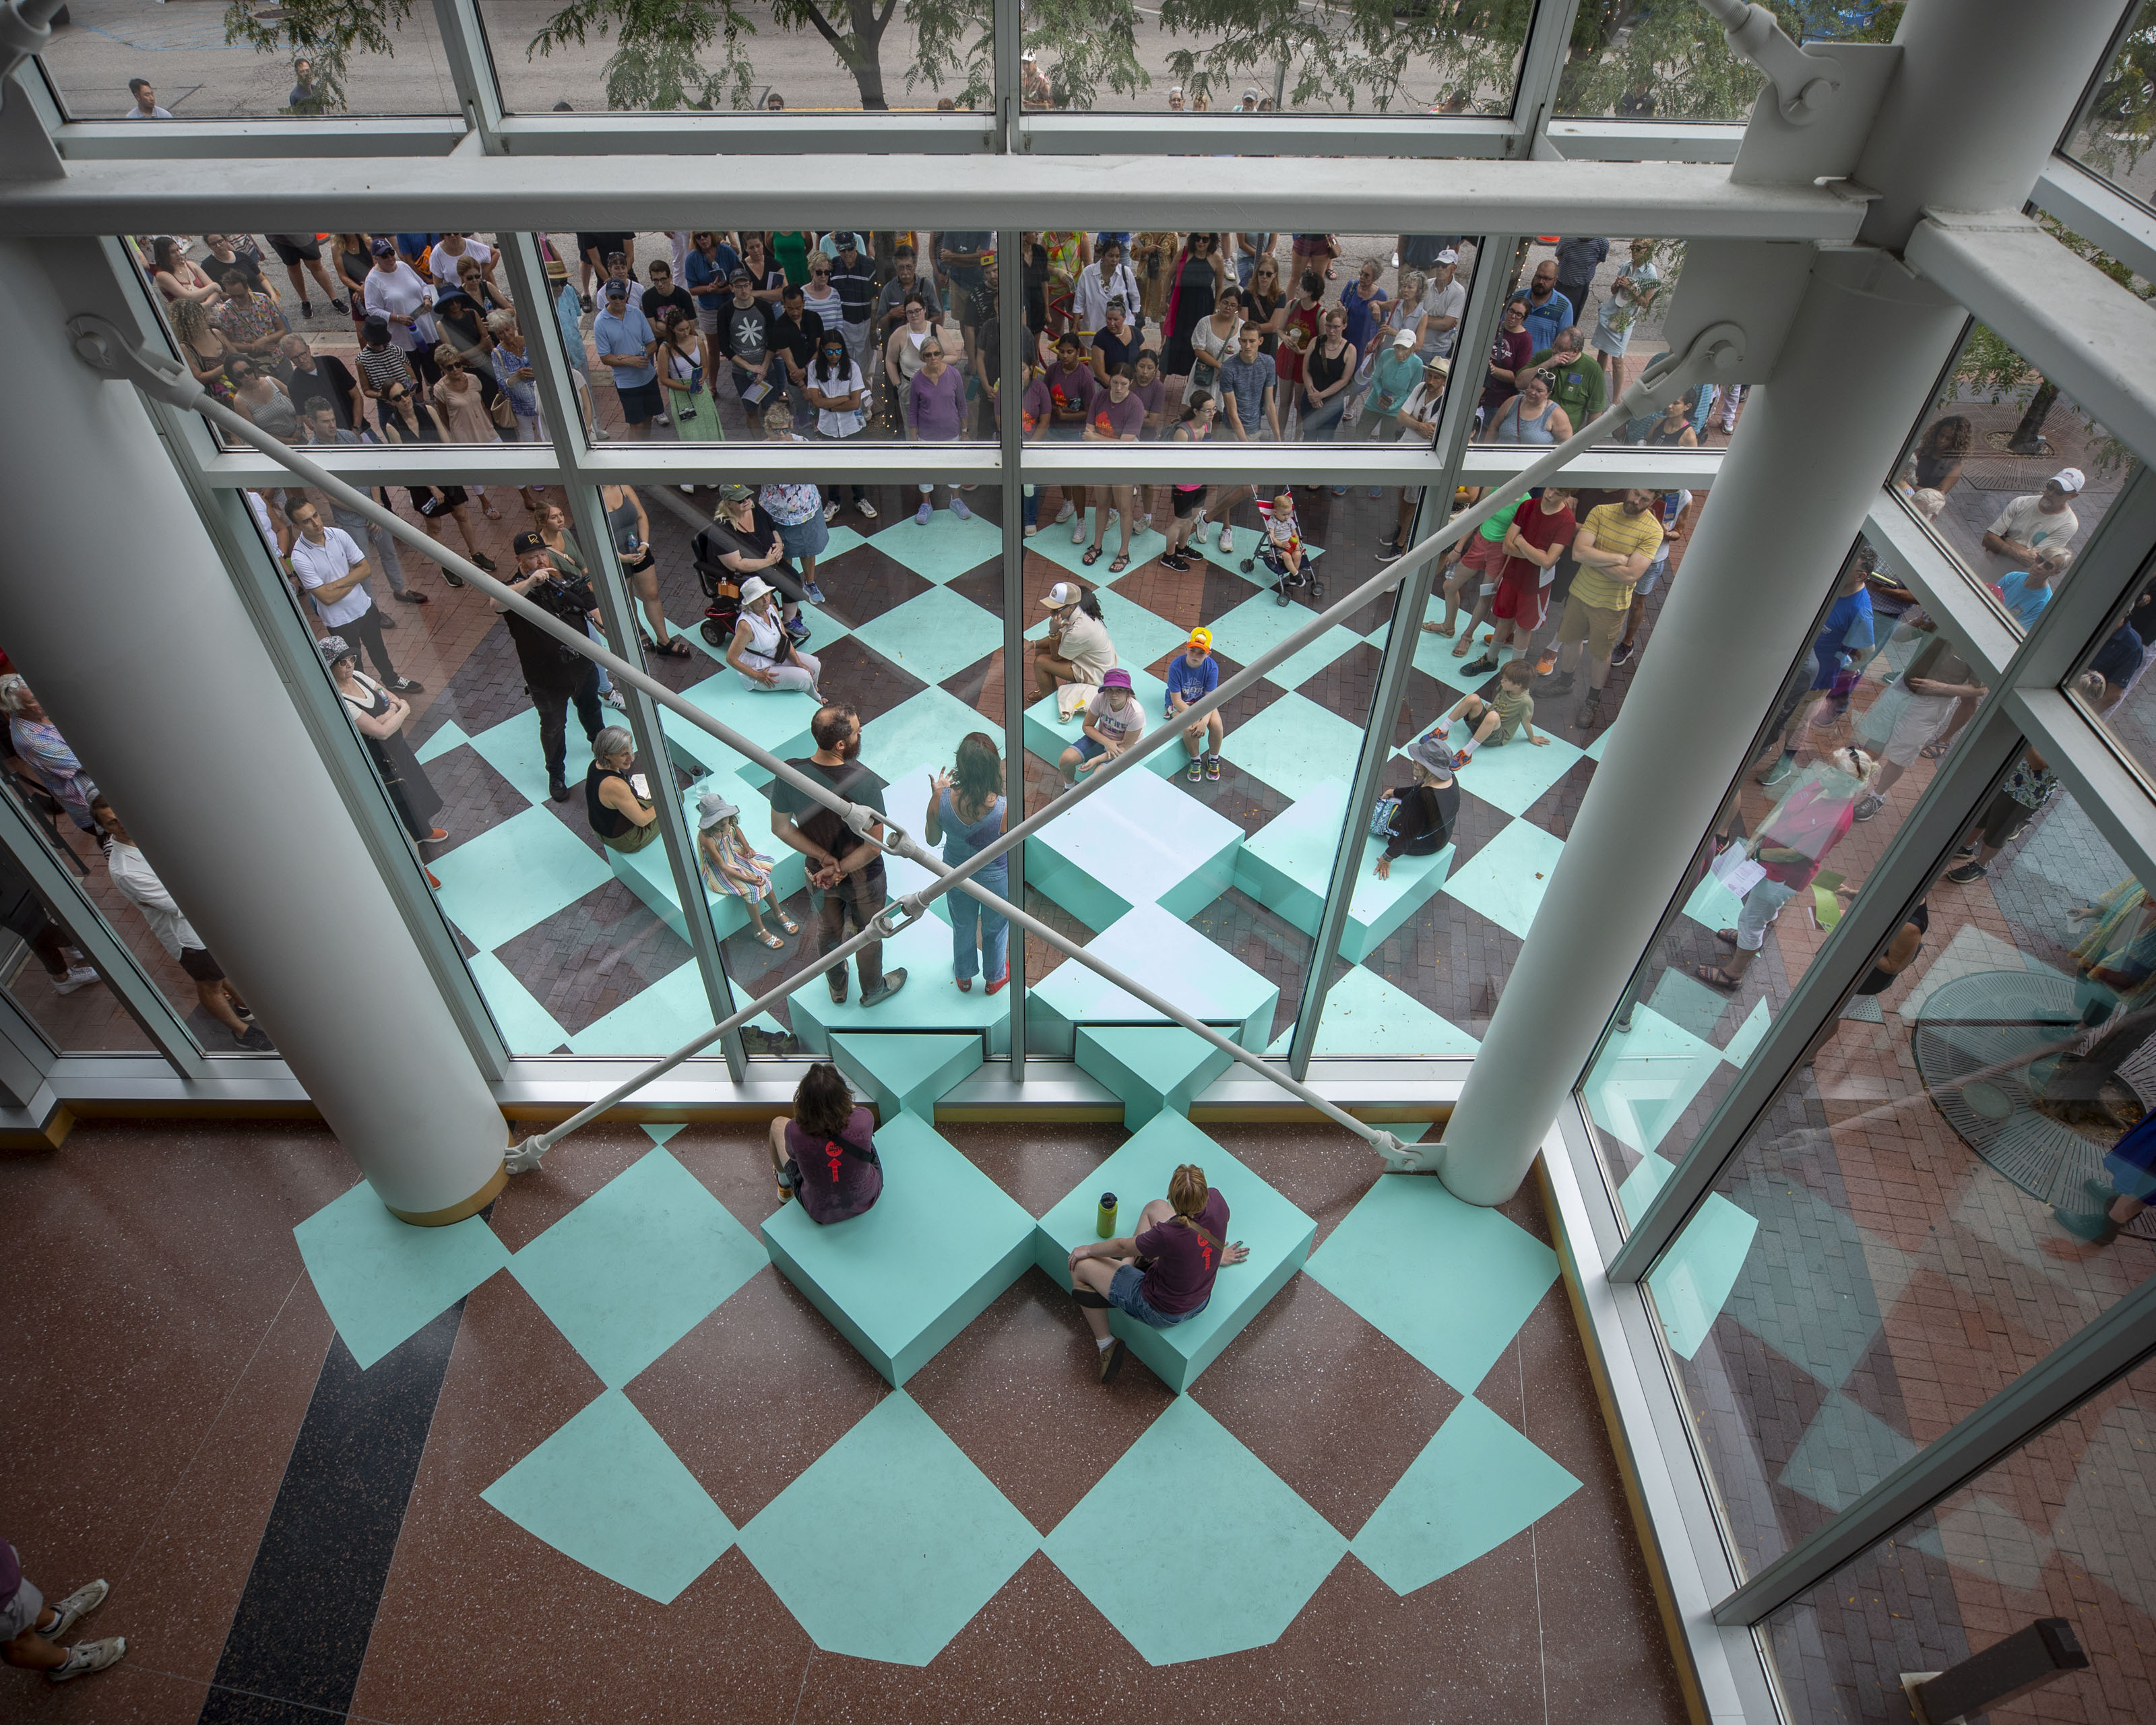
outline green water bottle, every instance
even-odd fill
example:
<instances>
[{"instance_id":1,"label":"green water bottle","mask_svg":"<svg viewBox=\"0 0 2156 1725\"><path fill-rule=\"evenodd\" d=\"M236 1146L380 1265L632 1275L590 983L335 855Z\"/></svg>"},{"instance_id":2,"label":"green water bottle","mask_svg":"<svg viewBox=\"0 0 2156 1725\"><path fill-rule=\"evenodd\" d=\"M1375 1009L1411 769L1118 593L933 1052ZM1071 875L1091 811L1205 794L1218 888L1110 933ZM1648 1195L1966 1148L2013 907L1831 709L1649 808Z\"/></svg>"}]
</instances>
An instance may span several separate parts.
<instances>
[{"instance_id":1,"label":"green water bottle","mask_svg":"<svg viewBox=\"0 0 2156 1725\"><path fill-rule=\"evenodd\" d=\"M1109 1192L1102 1194L1100 1199L1096 1220L1096 1235L1101 1240L1114 1237L1117 1213L1117 1200L1115 1194Z\"/></svg>"}]
</instances>

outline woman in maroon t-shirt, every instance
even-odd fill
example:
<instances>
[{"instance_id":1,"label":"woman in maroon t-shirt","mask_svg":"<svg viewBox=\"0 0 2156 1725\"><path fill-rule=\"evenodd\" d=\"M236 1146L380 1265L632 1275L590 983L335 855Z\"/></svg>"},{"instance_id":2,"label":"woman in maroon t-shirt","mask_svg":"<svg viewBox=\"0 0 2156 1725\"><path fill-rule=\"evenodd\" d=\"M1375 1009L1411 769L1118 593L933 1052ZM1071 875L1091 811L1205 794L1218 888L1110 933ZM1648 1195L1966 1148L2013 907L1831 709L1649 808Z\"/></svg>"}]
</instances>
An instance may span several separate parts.
<instances>
[{"instance_id":1,"label":"woman in maroon t-shirt","mask_svg":"<svg viewBox=\"0 0 2156 1725\"><path fill-rule=\"evenodd\" d=\"M1154 1328L1168 1328L1194 1317L1209 1304L1214 1277L1220 1267L1242 1262L1249 1255L1240 1242L1228 1243L1229 1208L1220 1193L1209 1189L1203 1168L1186 1163L1174 1169L1166 1198L1145 1204L1133 1235L1081 1245L1068 1255L1073 1291L1097 1344L1100 1381L1111 1381L1121 1367L1126 1346L1110 1334L1108 1312L1111 1307Z\"/></svg>"},{"instance_id":2,"label":"woman in maroon t-shirt","mask_svg":"<svg viewBox=\"0 0 2156 1725\"><path fill-rule=\"evenodd\" d=\"M846 1082L833 1064L820 1061L811 1066L796 1090L794 1117L777 1117L771 1122L769 1148L781 1202L798 1197L812 1220L820 1224L844 1220L866 1211L879 1199L883 1184L880 1164L872 1142L873 1117L867 1108L856 1106Z\"/></svg>"}]
</instances>

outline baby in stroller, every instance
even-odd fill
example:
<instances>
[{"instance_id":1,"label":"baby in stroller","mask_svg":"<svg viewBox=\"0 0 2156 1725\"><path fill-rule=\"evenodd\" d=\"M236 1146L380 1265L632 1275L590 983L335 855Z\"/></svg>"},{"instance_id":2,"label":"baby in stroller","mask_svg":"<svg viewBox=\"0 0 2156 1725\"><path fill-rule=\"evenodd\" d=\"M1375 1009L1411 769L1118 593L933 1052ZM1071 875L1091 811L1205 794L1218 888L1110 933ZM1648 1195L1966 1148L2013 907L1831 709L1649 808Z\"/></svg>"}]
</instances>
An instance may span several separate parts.
<instances>
[{"instance_id":1,"label":"baby in stroller","mask_svg":"<svg viewBox=\"0 0 2156 1725\"><path fill-rule=\"evenodd\" d=\"M1324 583L1316 574L1301 537L1291 488L1283 485L1270 501L1260 497L1256 503L1265 527L1255 557L1242 562L1243 572L1250 573L1260 560L1270 572L1278 604L1286 606L1295 592L1305 589L1312 601L1323 599Z\"/></svg>"}]
</instances>

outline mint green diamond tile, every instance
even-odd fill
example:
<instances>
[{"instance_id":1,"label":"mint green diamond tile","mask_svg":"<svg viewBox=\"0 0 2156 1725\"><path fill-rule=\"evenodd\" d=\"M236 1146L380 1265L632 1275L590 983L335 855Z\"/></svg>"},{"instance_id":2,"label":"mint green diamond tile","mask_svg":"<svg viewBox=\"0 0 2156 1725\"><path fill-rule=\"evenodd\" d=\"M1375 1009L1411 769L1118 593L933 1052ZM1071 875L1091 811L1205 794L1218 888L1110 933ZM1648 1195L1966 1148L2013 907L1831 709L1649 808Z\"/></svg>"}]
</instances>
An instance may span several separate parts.
<instances>
[{"instance_id":1,"label":"mint green diamond tile","mask_svg":"<svg viewBox=\"0 0 2156 1725\"><path fill-rule=\"evenodd\" d=\"M549 785L536 711L527 708L469 739L477 752L534 806L547 804ZM572 713L567 733L565 777L572 785L584 779L592 759L589 745Z\"/></svg>"},{"instance_id":2,"label":"mint green diamond tile","mask_svg":"<svg viewBox=\"0 0 2156 1725\"><path fill-rule=\"evenodd\" d=\"M1140 904L1087 943L1088 951L1200 1020L1221 1027L1245 1048L1259 1047L1269 1028L1280 988L1158 905ZM1029 996L1029 1041L1034 1051L1070 1058L1078 1024L1164 1024L1163 1017L1129 993L1077 963L1060 963Z\"/></svg>"},{"instance_id":3,"label":"mint green diamond tile","mask_svg":"<svg viewBox=\"0 0 2156 1725\"><path fill-rule=\"evenodd\" d=\"M1472 1393L1558 1276L1554 1252L1496 1211L1466 1204L1451 1194L1434 1176L1389 1175L1380 1178L1311 1257L1305 1271L1464 1395Z\"/></svg>"},{"instance_id":4,"label":"mint green diamond tile","mask_svg":"<svg viewBox=\"0 0 2156 1725\"><path fill-rule=\"evenodd\" d=\"M1683 914L1698 925L1711 930L1734 927L1738 918L1742 901L1709 872L1697 883L1683 908Z\"/></svg>"},{"instance_id":5,"label":"mint green diamond tile","mask_svg":"<svg viewBox=\"0 0 2156 1725\"><path fill-rule=\"evenodd\" d=\"M500 1029L511 1054L555 1054L567 1047L568 1034L505 965L491 953L480 952L468 961L470 972Z\"/></svg>"},{"instance_id":6,"label":"mint green diamond tile","mask_svg":"<svg viewBox=\"0 0 2156 1725\"><path fill-rule=\"evenodd\" d=\"M509 1254L483 1219L475 1215L442 1229L415 1226L395 1217L363 1181L295 1227L295 1240L318 1296L358 1365L364 1370L421 1329L509 1261Z\"/></svg>"},{"instance_id":7,"label":"mint green diamond tile","mask_svg":"<svg viewBox=\"0 0 2156 1725\"><path fill-rule=\"evenodd\" d=\"M1317 613L1298 601L1282 607L1270 593L1259 593L1211 624L1215 649L1240 665L1247 665L1316 619ZM1360 644L1360 637L1336 624L1265 674L1265 680L1284 689L1294 689Z\"/></svg>"},{"instance_id":8,"label":"mint green diamond tile","mask_svg":"<svg viewBox=\"0 0 2156 1725\"><path fill-rule=\"evenodd\" d=\"M1327 994L1314 1051L1320 1054L1471 1055L1479 1050L1479 1040L1414 999L1385 978L1357 964L1336 980ZM1277 1037L1268 1053L1285 1055L1291 1039L1291 1028Z\"/></svg>"},{"instance_id":9,"label":"mint green diamond tile","mask_svg":"<svg viewBox=\"0 0 2156 1725\"><path fill-rule=\"evenodd\" d=\"M882 1034L853 1032L831 1037L834 1061L857 1092L872 1097L886 1122L899 1111L909 1111L932 1122L936 1101L982 1065L983 1041L978 1034Z\"/></svg>"},{"instance_id":10,"label":"mint green diamond tile","mask_svg":"<svg viewBox=\"0 0 2156 1725\"><path fill-rule=\"evenodd\" d=\"M1723 1064L1719 1050L1645 1004L1635 1009L1630 1032L1613 1032L1583 1087L1594 1118L1602 1128L1640 1153L1654 1151L1703 1086Z\"/></svg>"},{"instance_id":11,"label":"mint green diamond tile","mask_svg":"<svg viewBox=\"0 0 2156 1725\"><path fill-rule=\"evenodd\" d=\"M1704 1343L1735 1285L1759 1226L1756 1219L1719 1194L1710 1193L1657 1260L1646 1279L1670 1345L1681 1357L1691 1359Z\"/></svg>"},{"instance_id":12,"label":"mint green diamond tile","mask_svg":"<svg viewBox=\"0 0 2156 1725\"><path fill-rule=\"evenodd\" d=\"M608 865L591 846L578 838L549 807L531 807L456 847L429 865L440 883L437 896L449 919L481 950L491 950L552 916L613 878Z\"/></svg>"},{"instance_id":13,"label":"mint green diamond tile","mask_svg":"<svg viewBox=\"0 0 2156 1725\"><path fill-rule=\"evenodd\" d=\"M1129 770L1091 795L1069 802L1052 824L1025 841L1025 879L1029 888L1038 888L1090 927L1104 929L1137 903L1154 902L1181 919L1193 916L1234 886L1244 832L1235 823L1183 794L1163 778L1142 770Z\"/></svg>"},{"instance_id":14,"label":"mint green diamond tile","mask_svg":"<svg viewBox=\"0 0 2156 1725\"><path fill-rule=\"evenodd\" d=\"M1134 672L1186 646L1189 632L1170 624L1150 609L1127 598L1111 588L1102 587L1098 593L1103 621L1116 653L1116 664ZM1024 630L1026 639L1038 640L1045 636L1048 626L1045 612ZM1087 571L1088 578L1105 578L1106 560L1098 566L1099 576ZM1147 706L1148 718L1159 711L1158 705Z\"/></svg>"},{"instance_id":15,"label":"mint green diamond tile","mask_svg":"<svg viewBox=\"0 0 2156 1725\"><path fill-rule=\"evenodd\" d=\"M1526 938L1563 848L1563 842L1526 819L1514 819L1464 862L1455 863L1441 890L1518 937Z\"/></svg>"},{"instance_id":16,"label":"mint green diamond tile","mask_svg":"<svg viewBox=\"0 0 2156 1725\"><path fill-rule=\"evenodd\" d=\"M1452 650L1459 637L1443 638L1419 629L1413 661L1415 666L1453 691L1445 697L1445 706L1449 707L1462 693L1479 692L1494 680L1496 673L1486 673L1472 677L1466 676L1461 667L1477 661L1482 651L1480 637L1489 631L1487 624L1478 633L1476 645L1465 655L1455 656ZM1434 723L1444 709L1440 708L1426 715L1416 715L1419 721L1425 724ZM1466 627L1464 613L1459 627ZM1441 609L1434 613L1441 617Z\"/></svg>"},{"instance_id":17,"label":"mint green diamond tile","mask_svg":"<svg viewBox=\"0 0 2156 1725\"><path fill-rule=\"evenodd\" d=\"M1663 972L1645 1004L1664 1019L1702 1040L1712 1040L1714 1032L1732 1004L1731 996L1715 990L1674 967Z\"/></svg>"},{"instance_id":18,"label":"mint green diamond tile","mask_svg":"<svg viewBox=\"0 0 2156 1725\"><path fill-rule=\"evenodd\" d=\"M953 983L953 931L949 922L931 914L881 944L885 973L901 968L908 971L908 982L897 995L871 1008L864 1008L850 961L848 999L834 1006L822 979L798 988L787 1000L793 1033L812 1054L827 1057L832 1034L858 1030L881 1033L921 1031L965 1032L986 1038L989 1055L1001 1054L1008 1049L1010 1014L1009 993L988 996L978 979L973 990L961 993Z\"/></svg>"},{"instance_id":19,"label":"mint green diamond tile","mask_svg":"<svg viewBox=\"0 0 2156 1725\"><path fill-rule=\"evenodd\" d=\"M808 730L818 705L806 691L753 690L732 668L725 668L680 692L685 701L749 741L783 758L807 755L814 748ZM677 763L693 772L729 773L753 785L767 783L769 775L735 749L670 709L661 709L661 726Z\"/></svg>"},{"instance_id":20,"label":"mint green diamond tile","mask_svg":"<svg viewBox=\"0 0 2156 1725\"><path fill-rule=\"evenodd\" d=\"M679 1047L716 1022L695 960L691 957L568 1039L572 1052L581 1055L644 1055Z\"/></svg>"},{"instance_id":21,"label":"mint green diamond tile","mask_svg":"<svg viewBox=\"0 0 2156 1725\"><path fill-rule=\"evenodd\" d=\"M415 751L417 757L424 765L471 741L470 737L454 721L446 721L429 736Z\"/></svg>"},{"instance_id":22,"label":"mint green diamond tile","mask_svg":"<svg viewBox=\"0 0 2156 1725\"><path fill-rule=\"evenodd\" d=\"M636 1409L616 1389L609 1389L480 1494L483 1500L534 1537L622 1586L663 1604L670 1604L733 1543L736 1532L728 1519Z\"/></svg>"},{"instance_id":23,"label":"mint green diamond tile","mask_svg":"<svg viewBox=\"0 0 2156 1725\"><path fill-rule=\"evenodd\" d=\"M1544 709L1558 704L1546 701L1537 712L1537 734L1551 736L1548 743L1538 746L1530 742L1522 730L1509 744L1481 746L1456 774L1457 783L1480 799L1516 816L1522 816L1581 757L1582 751L1543 728L1558 722L1557 716ZM1446 742L1456 752L1466 746L1475 728L1456 720L1450 728Z\"/></svg>"},{"instance_id":24,"label":"mint green diamond tile","mask_svg":"<svg viewBox=\"0 0 2156 1725\"><path fill-rule=\"evenodd\" d=\"M812 629L806 649L813 655L819 654L833 643L855 633L829 610L812 605L803 605L803 612ZM711 662L724 664L727 643L711 644L702 634L703 619L700 615L686 624L670 616L669 627L673 634L687 640L701 658L693 662L707 670ZM830 560L829 552L819 560L819 569Z\"/></svg>"},{"instance_id":25,"label":"mint green diamond tile","mask_svg":"<svg viewBox=\"0 0 2156 1725\"><path fill-rule=\"evenodd\" d=\"M1187 1115L1193 1099L1235 1062L1230 1055L1193 1032L1179 1027L1081 1027L1076 1034L1076 1061L1080 1067L1104 1083L1125 1105L1124 1124L1137 1130L1164 1109Z\"/></svg>"},{"instance_id":26,"label":"mint green diamond tile","mask_svg":"<svg viewBox=\"0 0 2156 1725\"><path fill-rule=\"evenodd\" d=\"M1171 1404L1048 1537L1044 1547L1050 1558L1151 1665L1166 1666L1268 1645L1276 1641L1348 1548L1344 1538L1196 1402L1185 1395Z\"/></svg>"},{"instance_id":27,"label":"mint green diamond tile","mask_svg":"<svg viewBox=\"0 0 2156 1725\"><path fill-rule=\"evenodd\" d=\"M926 1666L1019 1568L1041 1543L1029 1522L907 1394L901 1391L888 1395L750 1522L738 1536L743 1553L820 1649L858 1658Z\"/></svg>"},{"instance_id":28,"label":"mint green diamond tile","mask_svg":"<svg viewBox=\"0 0 2156 1725\"><path fill-rule=\"evenodd\" d=\"M1406 1595L1488 1553L1527 1528L1579 1488L1580 1482L1505 1420L1471 1397L1459 1404L1355 1537L1350 1549L1399 1594Z\"/></svg>"},{"instance_id":29,"label":"mint green diamond tile","mask_svg":"<svg viewBox=\"0 0 2156 1725\"><path fill-rule=\"evenodd\" d=\"M1587 757L1599 764L1603 761L1612 737L1616 734L1622 720L1624 709L1620 708L1617 717L1606 725L1588 747L1583 752Z\"/></svg>"},{"instance_id":30,"label":"mint green diamond tile","mask_svg":"<svg viewBox=\"0 0 2156 1725\"><path fill-rule=\"evenodd\" d=\"M904 495L911 505L870 539L875 548L939 586L1001 556L1002 529L978 515L962 521L943 497L925 527L915 521L918 493L908 491Z\"/></svg>"},{"instance_id":31,"label":"mint green diamond tile","mask_svg":"<svg viewBox=\"0 0 2156 1725\"><path fill-rule=\"evenodd\" d=\"M1840 1391L1834 1392L1821 1405L1779 1478L1780 1484L1835 1512L1845 1507L1917 1451L1917 1445L1909 1438L1893 1430Z\"/></svg>"},{"instance_id":32,"label":"mint green diamond tile","mask_svg":"<svg viewBox=\"0 0 2156 1725\"><path fill-rule=\"evenodd\" d=\"M1229 730L1220 752L1239 768L1291 800L1300 800L1341 773L1342 763L1353 759L1363 736L1360 728L1296 693L1291 692L1273 701L1253 718Z\"/></svg>"},{"instance_id":33,"label":"mint green diamond tile","mask_svg":"<svg viewBox=\"0 0 2156 1725\"><path fill-rule=\"evenodd\" d=\"M655 1147L512 1256L509 1269L605 1385L616 1389L628 1384L713 1311L767 1261L767 1254L751 1234L666 1149Z\"/></svg>"},{"instance_id":34,"label":"mint green diamond tile","mask_svg":"<svg viewBox=\"0 0 2156 1725\"><path fill-rule=\"evenodd\" d=\"M944 587L934 587L858 628L856 638L892 664L925 683L938 684L995 651L1003 643L1004 624L989 611Z\"/></svg>"},{"instance_id":35,"label":"mint green diamond tile","mask_svg":"<svg viewBox=\"0 0 2156 1725\"><path fill-rule=\"evenodd\" d=\"M1753 1009L1724 1046L1722 1050L1724 1060L1740 1067L1747 1062L1764 1037L1771 1024L1771 1014L1763 997L1754 1003ZM1872 1022L1879 1021L1879 1009L1875 997L1872 1000Z\"/></svg>"},{"instance_id":36,"label":"mint green diamond tile","mask_svg":"<svg viewBox=\"0 0 2156 1725\"><path fill-rule=\"evenodd\" d=\"M1196 547L1208 561L1260 587L1268 585L1271 578L1263 562L1257 560L1257 547L1265 536L1262 528L1255 529L1238 523L1234 526L1235 547L1232 553L1224 556L1219 550L1217 526L1202 547ZM1303 542L1306 558L1312 561L1325 555L1324 549L1306 536ZM1242 566L1248 561L1253 567L1246 572Z\"/></svg>"},{"instance_id":37,"label":"mint green diamond tile","mask_svg":"<svg viewBox=\"0 0 2156 1725\"><path fill-rule=\"evenodd\" d=\"M896 774L907 774L930 763L944 764L952 761L958 741L969 732L988 728L983 716L942 688L931 685L864 726L860 759L888 782ZM905 804L886 803L910 831L919 832L922 807L911 806L917 799L909 793Z\"/></svg>"}]
</instances>

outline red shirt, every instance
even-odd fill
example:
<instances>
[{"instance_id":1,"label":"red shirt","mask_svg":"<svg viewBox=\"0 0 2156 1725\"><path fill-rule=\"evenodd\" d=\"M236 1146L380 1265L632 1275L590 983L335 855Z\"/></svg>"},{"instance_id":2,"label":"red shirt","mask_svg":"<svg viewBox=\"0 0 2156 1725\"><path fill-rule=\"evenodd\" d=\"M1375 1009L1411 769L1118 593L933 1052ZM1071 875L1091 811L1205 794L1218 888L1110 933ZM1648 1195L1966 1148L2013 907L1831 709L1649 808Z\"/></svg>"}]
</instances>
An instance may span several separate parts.
<instances>
[{"instance_id":1,"label":"red shirt","mask_svg":"<svg viewBox=\"0 0 2156 1725\"><path fill-rule=\"evenodd\" d=\"M1523 504L1513 517L1512 526L1518 530L1519 536L1536 551L1546 551L1555 542L1568 543L1576 535L1578 526L1569 506L1552 514L1543 512L1539 499ZM1525 558L1515 556L1505 559L1499 578L1524 588L1549 584L1554 578L1555 565L1544 568Z\"/></svg>"}]
</instances>

